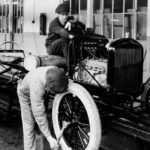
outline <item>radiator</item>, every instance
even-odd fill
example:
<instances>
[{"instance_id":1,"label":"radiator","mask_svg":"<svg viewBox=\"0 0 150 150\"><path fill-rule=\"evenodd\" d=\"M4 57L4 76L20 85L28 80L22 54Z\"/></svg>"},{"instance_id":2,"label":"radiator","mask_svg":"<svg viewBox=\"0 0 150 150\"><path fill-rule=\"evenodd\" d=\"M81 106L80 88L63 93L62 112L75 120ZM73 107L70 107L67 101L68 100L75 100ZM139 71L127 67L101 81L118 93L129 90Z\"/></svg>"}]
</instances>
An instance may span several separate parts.
<instances>
[{"instance_id":1,"label":"radiator","mask_svg":"<svg viewBox=\"0 0 150 150\"><path fill-rule=\"evenodd\" d=\"M142 82L143 66L143 48L140 44L133 40L126 41L126 39L124 43L124 40L109 46L113 46L113 48L111 47L108 53L108 68L107 81L110 88L116 91L120 92L133 91L138 90L141 86ZM120 44L121 42L123 43L121 44Z\"/></svg>"}]
</instances>

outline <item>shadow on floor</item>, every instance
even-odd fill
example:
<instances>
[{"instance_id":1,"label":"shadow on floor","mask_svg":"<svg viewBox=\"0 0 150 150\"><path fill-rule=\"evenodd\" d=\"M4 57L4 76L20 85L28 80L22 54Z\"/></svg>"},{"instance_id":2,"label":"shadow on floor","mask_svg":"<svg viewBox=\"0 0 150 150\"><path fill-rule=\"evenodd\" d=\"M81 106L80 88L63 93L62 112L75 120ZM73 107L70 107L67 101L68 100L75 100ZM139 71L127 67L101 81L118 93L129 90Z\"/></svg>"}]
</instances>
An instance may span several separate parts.
<instances>
[{"instance_id":1,"label":"shadow on floor","mask_svg":"<svg viewBox=\"0 0 150 150\"><path fill-rule=\"evenodd\" d=\"M0 150L23 150L22 132L22 130L21 125L16 123L16 122L9 121L5 121L0 118Z\"/></svg>"},{"instance_id":2,"label":"shadow on floor","mask_svg":"<svg viewBox=\"0 0 150 150\"><path fill-rule=\"evenodd\" d=\"M0 117L0 150L23 150L23 136L21 123L19 122L13 121L15 122L11 121L13 120L5 121ZM49 145L47 141L45 141L44 146L44 150L50 150Z\"/></svg>"}]
</instances>

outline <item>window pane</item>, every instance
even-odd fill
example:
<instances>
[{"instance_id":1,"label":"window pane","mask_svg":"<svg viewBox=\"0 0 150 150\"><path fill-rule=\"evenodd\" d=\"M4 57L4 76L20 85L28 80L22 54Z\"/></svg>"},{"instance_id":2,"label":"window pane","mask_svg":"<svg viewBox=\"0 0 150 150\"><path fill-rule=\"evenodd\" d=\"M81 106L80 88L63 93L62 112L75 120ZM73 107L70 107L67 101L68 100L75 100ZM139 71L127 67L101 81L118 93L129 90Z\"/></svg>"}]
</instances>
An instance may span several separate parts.
<instances>
[{"instance_id":1,"label":"window pane","mask_svg":"<svg viewBox=\"0 0 150 150\"><path fill-rule=\"evenodd\" d=\"M94 32L98 34L100 34L100 29L101 25L100 16L102 15L98 14L94 14L93 22Z\"/></svg>"},{"instance_id":2,"label":"window pane","mask_svg":"<svg viewBox=\"0 0 150 150\"><path fill-rule=\"evenodd\" d=\"M124 37L128 37L133 38L134 30L134 16L131 14L125 14L124 19Z\"/></svg>"},{"instance_id":3,"label":"window pane","mask_svg":"<svg viewBox=\"0 0 150 150\"><path fill-rule=\"evenodd\" d=\"M78 14L79 12L79 0L71 0L71 14Z\"/></svg>"},{"instance_id":4,"label":"window pane","mask_svg":"<svg viewBox=\"0 0 150 150\"><path fill-rule=\"evenodd\" d=\"M2 6L0 2L0 16L2 16Z\"/></svg>"},{"instance_id":5,"label":"window pane","mask_svg":"<svg viewBox=\"0 0 150 150\"><path fill-rule=\"evenodd\" d=\"M79 20L85 24L86 24L87 18L87 0L80 0L80 13Z\"/></svg>"},{"instance_id":6,"label":"window pane","mask_svg":"<svg viewBox=\"0 0 150 150\"><path fill-rule=\"evenodd\" d=\"M82 23L86 24L87 16L87 10L81 10L80 13L79 19Z\"/></svg>"},{"instance_id":7,"label":"window pane","mask_svg":"<svg viewBox=\"0 0 150 150\"><path fill-rule=\"evenodd\" d=\"M122 37L123 25L123 15L121 14L114 14L113 25L113 38L121 38Z\"/></svg>"},{"instance_id":8,"label":"window pane","mask_svg":"<svg viewBox=\"0 0 150 150\"><path fill-rule=\"evenodd\" d=\"M94 12L93 17L93 23L94 31L96 34L100 34L102 21L101 20L102 15L100 9L101 11L101 0L93 0L93 14Z\"/></svg>"},{"instance_id":9,"label":"window pane","mask_svg":"<svg viewBox=\"0 0 150 150\"><path fill-rule=\"evenodd\" d=\"M147 30L147 21L146 17L147 19L147 14L145 13L146 14L142 13L138 13L140 14L137 14L137 38L136 36L137 40L146 40L146 38L147 34L146 36Z\"/></svg>"},{"instance_id":10,"label":"window pane","mask_svg":"<svg viewBox=\"0 0 150 150\"><path fill-rule=\"evenodd\" d=\"M114 13L122 13L123 11L123 0L114 0Z\"/></svg>"},{"instance_id":11,"label":"window pane","mask_svg":"<svg viewBox=\"0 0 150 150\"><path fill-rule=\"evenodd\" d=\"M100 11L100 0L93 0L93 12L95 13L99 13Z\"/></svg>"},{"instance_id":12,"label":"window pane","mask_svg":"<svg viewBox=\"0 0 150 150\"><path fill-rule=\"evenodd\" d=\"M112 0L104 0L104 13L111 13L112 11Z\"/></svg>"},{"instance_id":13,"label":"window pane","mask_svg":"<svg viewBox=\"0 0 150 150\"><path fill-rule=\"evenodd\" d=\"M147 12L147 0L137 0L137 11L143 12Z\"/></svg>"},{"instance_id":14,"label":"window pane","mask_svg":"<svg viewBox=\"0 0 150 150\"><path fill-rule=\"evenodd\" d=\"M133 0L125 0L125 12L130 13L134 12L133 11Z\"/></svg>"},{"instance_id":15,"label":"window pane","mask_svg":"<svg viewBox=\"0 0 150 150\"><path fill-rule=\"evenodd\" d=\"M111 14L106 14L105 16L104 14L103 21L103 35L107 37L107 38L111 38L111 32L112 24L111 20L112 16Z\"/></svg>"},{"instance_id":16,"label":"window pane","mask_svg":"<svg viewBox=\"0 0 150 150\"><path fill-rule=\"evenodd\" d=\"M87 0L80 0L80 4L81 6L80 5L81 10L87 10Z\"/></svg>"}]
</instances>

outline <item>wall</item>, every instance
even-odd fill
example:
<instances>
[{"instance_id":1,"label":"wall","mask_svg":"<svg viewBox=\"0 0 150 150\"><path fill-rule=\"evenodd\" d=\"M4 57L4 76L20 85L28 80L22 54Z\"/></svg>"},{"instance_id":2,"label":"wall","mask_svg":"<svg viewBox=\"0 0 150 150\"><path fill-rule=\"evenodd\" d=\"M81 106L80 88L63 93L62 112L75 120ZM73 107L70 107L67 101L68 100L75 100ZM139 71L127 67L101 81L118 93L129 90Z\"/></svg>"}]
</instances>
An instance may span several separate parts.
<instances>
[{"instance_id":1,"label":"wall","mask_svg":"<svg viewBox=\"0 0 150 150\"><path fill-rule=\"evenodd\" d=\"M39 21L40 15L40 13L46 13L47 17L47 31L48 33L49 22L56 17L57 14L55 14L55 9L60 2L60 0L24 0L24 33L22 39L22 41L20 41L20 44L23 49L28 52L31 52L35 54L41 55L45 55L46 53L45 42L45 38L48 37L44 35L40 35L39 33L40 25L39 27L40 19ZM17 37L20 35L16 35L16 39L18 39L17 41L21 40L21 39ZM32 24L33 18L35 22L33 23Z\"/></svg>"}]
</instances>

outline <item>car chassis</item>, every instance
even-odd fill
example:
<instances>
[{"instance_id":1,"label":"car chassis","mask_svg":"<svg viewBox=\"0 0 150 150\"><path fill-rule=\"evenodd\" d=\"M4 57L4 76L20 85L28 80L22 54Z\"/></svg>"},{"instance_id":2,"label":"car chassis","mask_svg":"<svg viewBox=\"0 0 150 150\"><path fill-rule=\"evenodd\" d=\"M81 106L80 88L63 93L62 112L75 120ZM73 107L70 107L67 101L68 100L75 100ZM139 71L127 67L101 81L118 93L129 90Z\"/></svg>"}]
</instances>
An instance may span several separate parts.
<instances>
[{"instance_id":1,"label":"car chassis","mask_svg":"<svg viewBox=\"0 0 150 150\"><path fill-rule=\"evenodd\" d=\"M63 136L60 141L63 149L86 150L98 149L104 143L101 143L101 137L110 126L112 126L123 132L137 137L145 141L149 142L150 136L150 130L148 127L150 124L149 118L150 114L149 110L150 78L144 83L142 83L143 77L143 48L141 44L134 40L129 38L123 38L110 42L104 36L98 35L88 35L84 36L78 36L71 40L69 54L68 73L70 80L68 87L68 90L63 93L55 95L53 105L52 116L54 131L57 138L63 126L63 122L69 122L70 125L65 130ZM0 88L10 92L10 99L7 104L6 108L5 103L2 99L0 105L1 111L5 113L8 118L14 109L16 104L14 101L14 96L17 100L16 92L16 88L18 80L22 79L28 71L23 67L24 55L24 50L16 50L12 48L12 50L0 49L0 53L4 54L13 53L22 53L23 57L10 56L2 56L1 54L0 63L1 67L3 68L0 73ZM12 42L5 42L4 45L8 43L15 44ZM51 101L47 105L51 105ZM131 133L127 133L129 129ZM7 57L9 60L4 59Z\"/></svg>"}]
</instances>

